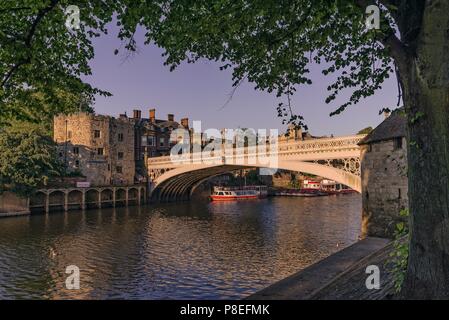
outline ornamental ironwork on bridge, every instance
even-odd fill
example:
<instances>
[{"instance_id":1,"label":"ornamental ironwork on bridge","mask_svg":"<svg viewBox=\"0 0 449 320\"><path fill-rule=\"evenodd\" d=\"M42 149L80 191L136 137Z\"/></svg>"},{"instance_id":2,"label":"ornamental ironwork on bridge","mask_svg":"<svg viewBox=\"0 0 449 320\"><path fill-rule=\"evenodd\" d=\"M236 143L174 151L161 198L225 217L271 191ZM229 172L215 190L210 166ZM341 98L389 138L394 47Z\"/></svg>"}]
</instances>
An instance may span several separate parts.
<instances>
[{"instance_id":1,"label":"ornamental ironwork on bridge","mask_svg":"<svg viewBox=\"0 0 449 320\"><path fill-rule=\"evenodd\" d=\"M358 144L366 135L351 136L317 139L269 144L255 147L239 148L230 148L222 147L210 153L195 153L185 154L178 158L169 156L165 157L149 158L147 164L148 172L152 185L152 191L157 190L158 198L168 200L188 199L191 194L200 183L211 177L242 168L263 168L289 170L312 174L333 180L346 185L360 192L361 188L360 165L361 152Z\"/></svg>"}]
</instances>

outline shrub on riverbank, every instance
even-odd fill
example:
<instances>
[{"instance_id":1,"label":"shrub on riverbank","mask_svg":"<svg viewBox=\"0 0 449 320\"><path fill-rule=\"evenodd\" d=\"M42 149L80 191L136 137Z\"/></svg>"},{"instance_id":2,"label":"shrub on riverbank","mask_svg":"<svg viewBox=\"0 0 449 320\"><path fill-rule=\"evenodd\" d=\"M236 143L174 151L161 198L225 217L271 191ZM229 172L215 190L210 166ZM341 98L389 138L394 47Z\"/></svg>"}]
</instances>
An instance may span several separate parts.
<instances>
[{"instance_id":1,"label":"shrub on riverbank","mask_svg":"<svg viewBox=\"0 0 449 320\"><path fill-rule=\"evenodd\" d=\"M391 260L390 261L393 267L392 270L395 290L398 294L402 287L404 280L407 267L408 258L409 250L409 232L408 223L401 222L396 225L394 245L394 249L390 256ZM405 209L400 212L401 217L408 218L409 214L409 209Z\"/></svg>"}]
</instances>

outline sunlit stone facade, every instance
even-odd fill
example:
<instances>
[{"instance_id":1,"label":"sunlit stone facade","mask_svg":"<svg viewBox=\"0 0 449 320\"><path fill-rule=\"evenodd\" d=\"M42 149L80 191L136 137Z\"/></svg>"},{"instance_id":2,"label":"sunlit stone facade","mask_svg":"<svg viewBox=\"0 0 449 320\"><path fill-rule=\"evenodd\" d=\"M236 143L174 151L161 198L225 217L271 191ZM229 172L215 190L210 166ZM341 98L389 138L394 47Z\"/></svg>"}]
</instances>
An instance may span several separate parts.
<instances>
[{"instance_id":1,"label":"sunlit stone facade","mask_svg":"<svg viewBox=\"0 0 449 320\"><path fill-rule=\"evenodd\" d=\"M133 185L135 178L134 141L134 125L129 121L127 117L121 117L117 119L112 117L85 113L78 113L71 115L59 115L54 118L54 140L59 144L59 154L60 158L66 165L69 170L73 172L78 171L94 186L112 185Z\"/></svg>"},{"instance_id":2,"label":"sunlit stone facade","mask_svg":"<svg viewBox=\"0 0 449 320\"><path fill-rule=\"evenodd\" d=\"M368 135L365 139L360 142L361 150L362 198L363 214L362 231L364 236L393 237L397 223L405 220L400 215L401 210L408 208L407 152L407 148L405 134L405 118L400 111L396 111Z\"/></svg>"}]
</instances>

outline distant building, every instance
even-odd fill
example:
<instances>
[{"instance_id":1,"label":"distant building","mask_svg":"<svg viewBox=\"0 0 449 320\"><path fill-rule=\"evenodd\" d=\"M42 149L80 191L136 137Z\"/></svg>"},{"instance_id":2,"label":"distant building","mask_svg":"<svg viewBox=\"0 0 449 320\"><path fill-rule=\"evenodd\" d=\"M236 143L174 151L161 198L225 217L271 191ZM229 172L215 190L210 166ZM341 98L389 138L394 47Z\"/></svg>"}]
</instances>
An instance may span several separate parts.
<instances>
[{"instance_id":1,"label":"distant building","mask_svg":"<svg viewBox=\"0 0 449 320\"><path fill-rule=\"evenodd\" d=\"M408 197L407 160L406 129L406 121L405 117L400 110L396 110L389 116L375 129L358 144L362 147L361 156L362 192L363 220L363 233L368 236L391 237L394 233L395 227L398 222L403 221L399 214L402 209L408 208Z\"/></svg>"},{"instance_id":2,"label":"distant building","mask_svg":"<svg viewBox=\"0 0 449 320\"><path fill-rule=\"evenodd\" d=\"M60 159L65 163L69 171L74 172L79 171L93 186L112 185L134 185L135 175L134 144L135 135L134 132L134 126L125 118L116 119L112 117L85 113L78 113L71 115L59 115L54 118L54 141L59 145L58 149Z\"/></svg>"},{"instance_id":3,"label":"distant building","mask_svg":"<svg viewBox=\"0 0 449 320\"><path fill-rule=\"evenodd\" d=\"M291 123L288 127L287 133L283 134L278 137L278 142L281 143L285 143L297 141L302 141L314 139L325 138L327 137L319 137L311 135L309 132L303 132L301 128L297 127L292 124Z\"/></svg>"}]
</instances>

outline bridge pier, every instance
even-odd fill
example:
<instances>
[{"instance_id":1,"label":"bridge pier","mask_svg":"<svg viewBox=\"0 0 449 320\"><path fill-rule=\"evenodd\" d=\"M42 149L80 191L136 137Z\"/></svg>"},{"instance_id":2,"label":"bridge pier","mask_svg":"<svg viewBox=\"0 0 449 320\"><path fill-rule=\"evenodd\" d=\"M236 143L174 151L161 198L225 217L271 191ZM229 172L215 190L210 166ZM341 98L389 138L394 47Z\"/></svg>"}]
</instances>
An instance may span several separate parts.
<instances>
[{"instance_id":1,"label":"bridge pier","mask_svg":"<svg viewBox=\"0 0 449 320\"><path fill-rule=\"evenodd\" d=\"M82 192L82 200L81 209L84 210L86 209L86 192L84 189Z\"/></svg>"},{"instance_id":2,"label":"bridge pier","mask_svg":"<svg viewBox=\"0 0 449 320\"><path fill-rule=\"evenodd\" d=\"M98 190L98 199L97 197L98 204L97 204L99 209L103 208L102 207L102 189Z\"/></svg>"},{"instance_id":3,"label":"bridge pier","mask_svg":"<svg viewBox=\"0 0 449 320\"><path fill-rule=\"evenodd\" d=\"M66 189L64 192L64 211L67 212L68 210L68 196L69 194Z\"/></svg>"}]
</instances>

